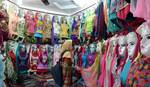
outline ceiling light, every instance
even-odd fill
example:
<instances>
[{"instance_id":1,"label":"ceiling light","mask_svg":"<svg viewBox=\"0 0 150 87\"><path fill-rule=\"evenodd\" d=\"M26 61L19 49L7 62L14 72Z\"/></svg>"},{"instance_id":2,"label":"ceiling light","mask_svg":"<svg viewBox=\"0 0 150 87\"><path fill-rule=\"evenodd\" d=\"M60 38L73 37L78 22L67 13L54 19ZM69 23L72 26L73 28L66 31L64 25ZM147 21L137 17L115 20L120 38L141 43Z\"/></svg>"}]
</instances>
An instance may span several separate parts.
<instances>
[{"instance_id":1,"label":"ceiling light","mask_svg":"<svg viewBox=\"0 0 150 87\"><path fill-rule=\"evenodd\" d=\"M48 0L41 0L45 5L49 5L49 4Z\"/></svg>"}]
</instances>

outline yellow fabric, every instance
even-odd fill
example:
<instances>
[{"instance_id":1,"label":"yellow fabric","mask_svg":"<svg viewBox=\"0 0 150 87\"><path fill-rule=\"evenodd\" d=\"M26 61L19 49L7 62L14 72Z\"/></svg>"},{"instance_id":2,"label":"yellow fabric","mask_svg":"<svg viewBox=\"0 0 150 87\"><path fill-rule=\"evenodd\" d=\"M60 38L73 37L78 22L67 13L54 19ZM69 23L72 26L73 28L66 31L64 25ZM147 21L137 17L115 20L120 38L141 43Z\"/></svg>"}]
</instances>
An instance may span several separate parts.
<instances>
[{"instance_id":1,"label":"yellow fabric","mask_svg":"<svg viewBox=\"0 0 150 87\"><path fill-rule=\"evenodd\" d=\"M60 37L68 37L68 25L64 23L62 24L61 24Z\"/></svg>"},{"instance_id":2,"label":"yellow fabric","mask_svg":"<svg viewBox=\"0 0 150 87\"><path fill-rule=\"evenodd\" d=\"M93 22L94 14L92 14L86 17L86 33L91 34L93 27Z\"/></svg>"},{"instance_id":3,"label":"yellow fabric","mask_svg":"<svg viewBox=\"0 0 150 87\"><path fill-rule=\"evenodd\" d=\"M140 54L139 52L137 56L134 60L134 62L139 61L142 56L141 52Z\"/></svg>"},{"instance_id":4,"label":"yellow fabric","mask_svg":"<svg viewBox=\"0 0 150 87\"><path fill-rule=\"evenodd\" d=\"M36 33L43 33L42 29L43 27L43 23L44 25L43 21L38 20L36 24L36 25L37 28Z\"/></svg>"},{"instance_id":5,"label":"yellow fabric","mask_svg":"<svg viewBox=\"0 0 150 87\"><path fill-rule=\"evenodd\" d=\"M52 27L51 23L47 24L46 24L43 31L44 38L51 38L51 31Z\"/></svg>"}]
</instances>

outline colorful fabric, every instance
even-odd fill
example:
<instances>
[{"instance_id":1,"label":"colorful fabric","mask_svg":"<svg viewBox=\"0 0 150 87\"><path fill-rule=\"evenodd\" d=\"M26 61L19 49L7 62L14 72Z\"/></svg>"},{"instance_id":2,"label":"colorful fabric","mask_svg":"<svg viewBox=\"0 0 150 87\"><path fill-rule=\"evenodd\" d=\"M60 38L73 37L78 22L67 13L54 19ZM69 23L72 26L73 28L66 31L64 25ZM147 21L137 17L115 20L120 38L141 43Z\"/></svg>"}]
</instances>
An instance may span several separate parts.
<instances>
[{"instance_id":1,"label":"colorful fabric","mask_svg":"<svg viewBox=\"0 0 150 87\"><path fill-rule=\"evenodd\" d=\"M123 86L126 86L126 81L129 71L131 63L132 62L128 59L125 65L124 66L124 67L121 73L120 74L120 79Z\"/></svg>"},{"instance_id":2,"label":"colorful fabric","mask_svg":"<svg viewBox=\"0 0 150 87\"><path fill-rule=\"evenodd\" d=\"M69 37L68 36L68 25L64 23L62 25L61 23L60 35L60 37L65 38Z\"/></svg>"},{"instance_id":3,"label":"colorful fabric","mask_svg":"<svg viewBox=\"0 0 150 87\"><path fill-rule=\"evenodd\" d=\"M86 65L87 68L93 65L94 62L97 56L95 53L91 53L87 55L87 67Z\"/></svg>"},{"instance_id":4,"label":"colorful fabric","mask_svg":"<svg viewBox=\"0 0 150 87\"><path fill-rule=\"evenodd\" d=\"M17 32L20 37L24 37L25 35L25 28L26 30L25 25L25 20L22 18L20 18L18 23L17 26Z\"/></svg>"},{"instance_id":5,"label":"colorful fabric","mask_svg":"<svg viewBox=\"0 0 150 87\"><path fill-rule=\"evenodd\" d=\"M93 21L94 15L92 13L91 15L86 17L86 30L85 30L87 34L91 34L91 33L93 29Z\"/></svg>"},{"instance_id":6,"label":"colorful fabric","mask_svg":"<svg viewBox=\"0 0 150 87\"><path fill-rule=\"evenodd\" d=\"M36 24L33 17L32 18L30 13L29 15L29 11L25 16L25 23L27 30L27 34L29 34L29 35L34 33L35 26Z\"/></svg>"},{"instance_id":7,"label":"colorful fabric","mask_svg":"<svg viewBox=\"0 0 150 87\"><path fill-rule=\"evenodd\" d=\"M150 58L148 57L144 57L140 58L140 59L136 61L132 64L130 69L129 72L126 83L127 85L127 87L149 87L150 85Z\"/></svg>"},{"instance_id":8,"label":"colorful fabric","mask_svg":"<svg viewBox=\"0 0 150 87\"><path fill-rule=\"evenodd\" d=\"M117 12L117 17L120 19L125 20L126 19L128 14L130 11L130 5L125 5L127 6Z\"/></svg>"},{"instance_id":9,"label":"colorful fabric","mask_svg":"<svg viewBox=\"0 0 150 87\"><path fill-rule=\"evenodd\" d=\"M60 32L60 25L57 23L53 23L54 29L54 34L55 36L59 36Z\"/></svg>"},{"instance_id":10,"label":"colorful fabric","mask_svg":"<svg viewBox=\"0 0 150 87\"><path fill-rule=\"evenodd\" d=\"M71 87L72 83L72 62L71 58L65 58L64 56L63 61L62 68L63 80L64 82L63 87Z\"/></svg>"},{"instance_id":11,"label":"colorful fabric","mask_svg":"<svg viewBox=\"0 0 150 87\"><path fill-rule=\"evenodd\" d=\"M18 35L17 31L16 28L17 30L18 17L16 14L17 13L13 13L9 14L9 19L10 17L9 22L9 32L11 35L15 34L13 35Z\"/></svg>"},{"instance_id":12,"label":"colorful fabric","mask_svg":"<svg viewBox=\"0 0 150 87\"><path fill-rule=\"evenodd\" d=\"M38 33L42 33L43 25L43 21L39 20L38 20L36 24L36 28L35 32Z\"/></svg>"},{"instance_id":13,"label":"colorful fabric","mask_svg":"<svg viewBox=\"0 0 150 87\"><path fill-rule=\"evenodd\" d=\"M51 32L52 26L51 21L50 23L46 24L48 23L45 24L43 32L43 37L46 38L51 38Z\"/></svg>"},{"instance_id":14,"label":"colorful fabric","mask_svg":"<svg viewBox=\"0 0 150 87\"><path fill-rule=\"evenodd\" d=\"M100 57L101 56L97 55L95 60L92 66L88 68L83 68L81 71L82 77L87 87L97 87L97 82L99 74L100 64Z\"/></svg>"}]
</instances>

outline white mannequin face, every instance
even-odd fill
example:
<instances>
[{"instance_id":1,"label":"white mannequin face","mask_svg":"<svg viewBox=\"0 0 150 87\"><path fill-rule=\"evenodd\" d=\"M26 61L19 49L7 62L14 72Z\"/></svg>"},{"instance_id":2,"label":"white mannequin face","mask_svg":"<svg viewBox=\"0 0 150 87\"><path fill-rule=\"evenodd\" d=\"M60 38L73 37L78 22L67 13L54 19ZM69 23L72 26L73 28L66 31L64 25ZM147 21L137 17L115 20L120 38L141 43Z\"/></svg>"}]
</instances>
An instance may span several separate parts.
<instances>
[{"instance_id":1,"label":"white mannequin face","mask_svg":"<svg viewBox=\"0 0 150 87\"><path fill-rule=\"evenodd\" d=\"M125 55L126 47L126 40L125 36L120 36L118 40L119 48L118 47L119 53L120 56L124 56Z\"/></svg>"},{"instance_id":2,"label":"white mannequin face","mask_svg":"<svg viewBox=\"0 0 150 87\"><path fill-rule=\"evenodd\" d=\"M142 40L140 42L140 49L141 53L145 56L150 57L150 23L148 22L146 22L141 25L140 26L139 28L138 26L137 32L140 36L141 34Z\"/></svg>"},{"instance_id":3,"label":"white mannequin face","mask_svg":"<svg viewBox=\"0 0 150 87\"><path fill-rule=\"evenodd\" d=\"M141 42L140 43L141 53L144 55L149 57L150 55L150 27L149 29L147 28L145 29L143 29L142 38Z\"/></svg>"},{"instance_id":4,"label":"white mannequin face","mask_svg":"<svg viewBox=\"0 0 150 87\"><path fill-rule=\"evenodd\" d=\"M137 36L135 32L130 32L127 36L127 41L128 47L127 45L128 51L128 56L132 58L134 55L136 50L135 50L138 40Z\"/></svg>"}]
</instances>

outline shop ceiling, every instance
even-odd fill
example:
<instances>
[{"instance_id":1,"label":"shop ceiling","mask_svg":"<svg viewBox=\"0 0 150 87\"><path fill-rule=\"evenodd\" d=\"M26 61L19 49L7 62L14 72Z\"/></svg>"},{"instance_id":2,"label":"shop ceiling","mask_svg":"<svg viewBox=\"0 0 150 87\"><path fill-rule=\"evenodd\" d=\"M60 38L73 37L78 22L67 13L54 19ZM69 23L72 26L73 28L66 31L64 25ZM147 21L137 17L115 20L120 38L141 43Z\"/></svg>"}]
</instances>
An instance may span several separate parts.
<instances>
[{"instance_id":1,"label":"shop ceiling","mask_svg":"<svg viewBox=\"0 0 150 87\"><path fill-rule=\"evenodd\" d=\"M79 12L96 4L97 2L97 0L47 0L49 3L49 5L45 5L42 1L43 0L8 0L14 2L16 4L20 7L28 9L35 10L39 11L46 12L53 14L64 15L70 16Z\"/></svg>"}]
</instances>

